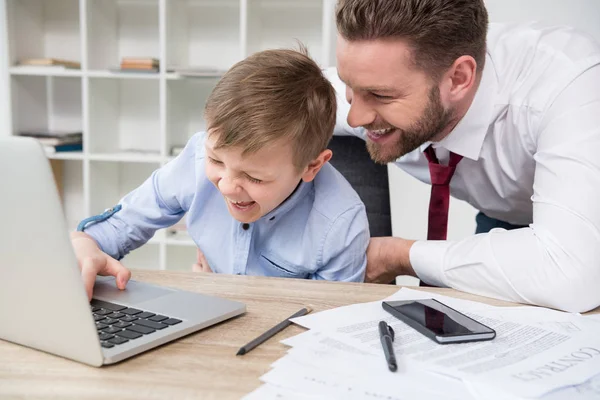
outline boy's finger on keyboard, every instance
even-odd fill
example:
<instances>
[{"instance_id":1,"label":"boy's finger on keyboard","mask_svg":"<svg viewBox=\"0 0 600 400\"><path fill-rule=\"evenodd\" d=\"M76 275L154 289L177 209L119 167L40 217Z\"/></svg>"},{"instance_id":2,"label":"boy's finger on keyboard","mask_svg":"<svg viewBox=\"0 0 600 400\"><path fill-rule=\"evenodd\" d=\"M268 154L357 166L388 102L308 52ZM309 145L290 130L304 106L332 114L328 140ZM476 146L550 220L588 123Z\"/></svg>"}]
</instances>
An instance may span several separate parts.
<instances>
[{"instance_id":1,"label":"boy's finger on keyboard","mask_svg":"<svg viewBox=\"0 0 600 400\"><path fill-rule=\"evenodd\" d=\"M111 257L108 257L104 270L102 271L103 275L110 275L115 276L118 289L124 290L129 279L130 279L131 273L128 269L115 259Z\"/></svg>"}]
</instances>

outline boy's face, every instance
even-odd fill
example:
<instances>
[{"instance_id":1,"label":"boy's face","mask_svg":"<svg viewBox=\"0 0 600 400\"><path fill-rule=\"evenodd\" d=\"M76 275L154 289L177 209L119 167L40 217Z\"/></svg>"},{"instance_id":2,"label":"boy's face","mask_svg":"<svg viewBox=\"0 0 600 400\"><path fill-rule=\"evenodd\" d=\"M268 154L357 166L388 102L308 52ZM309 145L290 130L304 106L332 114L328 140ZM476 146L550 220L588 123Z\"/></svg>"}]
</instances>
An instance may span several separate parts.
<instances>
[{"instance_id":1,"label":"boy's face","mask_svg":"<svg viewBox=\"0 0 600 400\"><path fill-rule=\"evenodd\" d=\"M292 151L292 146L282 142L277 142L265 147L254 153L243 156L240 148L214 149L214 135L209 135L205 143L207 157L205 166L208 179L217 187L223 196L231 215L237 220L244 223L254 222L277 207L291 195L301 180L312 181L324 163L330 159L331 151L327 150L323 152L303 170L299 171L293 164Z\"/></svg>"}]
</instances>

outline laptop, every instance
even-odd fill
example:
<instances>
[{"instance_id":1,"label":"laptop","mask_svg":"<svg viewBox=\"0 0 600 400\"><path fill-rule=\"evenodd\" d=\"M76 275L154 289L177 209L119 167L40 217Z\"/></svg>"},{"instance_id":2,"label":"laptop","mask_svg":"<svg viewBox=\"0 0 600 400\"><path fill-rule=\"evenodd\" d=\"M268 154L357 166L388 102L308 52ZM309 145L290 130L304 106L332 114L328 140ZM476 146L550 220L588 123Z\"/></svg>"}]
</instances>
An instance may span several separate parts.
<instances>
[{"instance_id":1,"label":"laptop","mask_svg":"<svg viewBox=\"0 0 600 400\"><path fill-rule=\"evenodd\" d=\"M244 313L246 309L245 304L220 298L148 284L131 280L124 291L117 289L113 277L97 277L92 303L88 300L74 253L50 166L41 145L32 138L5 137L0 139L0 337L1 339L94 366L112 364L194 332Z\"/></svg>"}]
</instances>

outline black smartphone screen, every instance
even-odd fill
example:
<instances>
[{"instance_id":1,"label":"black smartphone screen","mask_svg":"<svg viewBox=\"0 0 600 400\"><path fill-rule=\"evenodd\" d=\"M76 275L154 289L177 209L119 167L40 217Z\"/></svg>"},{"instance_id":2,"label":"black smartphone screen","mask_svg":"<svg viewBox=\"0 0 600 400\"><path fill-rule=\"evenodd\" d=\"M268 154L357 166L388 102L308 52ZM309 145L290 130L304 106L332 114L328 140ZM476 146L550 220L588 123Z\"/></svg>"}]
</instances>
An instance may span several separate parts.
<instances>
[{"instance_id":1,"label":"black smartphone screen","mask_svg":"<svg viewBox=\"0 0 600 400\"><path fill-rule=\"evenodd\" d=\"M383 307L387 311L399 318L420 331L426 330L438 337L467 336L482 334L489 334L495 336L494 330L451 308L433 299L425 299L427 300L395 301L384 302Z\"/></svg>"}]
</instances>

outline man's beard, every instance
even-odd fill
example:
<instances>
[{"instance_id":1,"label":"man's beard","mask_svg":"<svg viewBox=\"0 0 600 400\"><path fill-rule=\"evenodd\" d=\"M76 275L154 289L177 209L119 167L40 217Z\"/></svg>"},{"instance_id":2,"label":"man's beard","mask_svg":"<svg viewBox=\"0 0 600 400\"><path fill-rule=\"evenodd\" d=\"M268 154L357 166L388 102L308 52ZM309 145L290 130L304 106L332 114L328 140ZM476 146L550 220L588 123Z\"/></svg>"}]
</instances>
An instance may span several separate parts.
<instances>
[{"instance_id":1,"label":"man's beard","mask_svg":"<svg viewBox=\"0 0 600 400\"><path fill-rule=\"evenodd\" d=\"M373 161L380 164L386 164L394 161L400 157L416 149L424 143L430 141L444 129L451 122L453 112L444 109L440 97L439 88L435 85L430 91L428 97L428 103L424 111L419 120L407 129L396 128L397 130L390 134L397 135L397 140L383 145L367 140L366 145L369 153Z\"/></svg>"}]
</instances>

